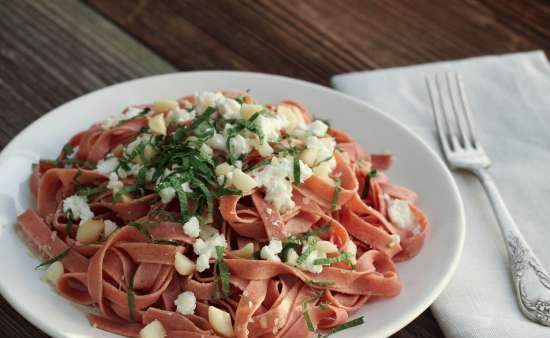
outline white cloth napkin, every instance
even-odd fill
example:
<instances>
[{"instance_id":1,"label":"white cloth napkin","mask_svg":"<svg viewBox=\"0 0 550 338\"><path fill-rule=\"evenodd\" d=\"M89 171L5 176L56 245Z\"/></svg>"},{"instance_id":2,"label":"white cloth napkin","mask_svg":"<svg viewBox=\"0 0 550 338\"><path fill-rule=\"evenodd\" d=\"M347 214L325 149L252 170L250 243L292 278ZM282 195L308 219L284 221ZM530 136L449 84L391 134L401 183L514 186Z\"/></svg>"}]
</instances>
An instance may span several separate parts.
<instances>
[{"instance_id":1,"label":"white cloth napkin","mask_svg":"<svg viewBox=\"0 0 550 338\"><path fill-rule=\"evenodd\" d=\"M523 234L546 268L550 269L550 139L550 65L542 51L482 57L463 60L339 75L331 80L335 88L364 100L407 125L439 152L429 98L425 83L425 76L448 71L458 71L463 78L481 142L493 161L492 172L505 201ZM503 242L494 216L482 188L473 176L454 172L454 176L459 186L466 210L466 239L462 259L450 284L432 306L433 313L448 338L550 338L550 327L544 327L526 320L516 305ZM435 228L445 224L432 224Z\"/></svg>"}]
</instances>

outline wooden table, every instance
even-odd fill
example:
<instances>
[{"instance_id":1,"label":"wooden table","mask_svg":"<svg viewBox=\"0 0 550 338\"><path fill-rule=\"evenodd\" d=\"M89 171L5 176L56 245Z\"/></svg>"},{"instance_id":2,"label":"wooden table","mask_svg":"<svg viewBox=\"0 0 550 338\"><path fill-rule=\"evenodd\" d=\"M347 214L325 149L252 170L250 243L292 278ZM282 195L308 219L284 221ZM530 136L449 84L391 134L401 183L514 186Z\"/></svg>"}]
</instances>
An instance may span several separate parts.
<instances>
[{"instance_id":1,"label":"wooden table","mask_svg":"<svg viewBox=\"0 0 550 338\"><path fill-rule=\"evenodd\" d=\"M544 1L473 0L467 1L363 1L359 0L219 1L90 0L86 2L63 0L0 0L0 144L2 148L24 127L56 106L83 94L105 86L130 79L167 72L206 69L237 69L281 74L328 85L331 76L344 72L390 67L491 54L541 49L550 52L550 4ZM3 337L38 338L49 337L28 323L0 297L0 331ZM392 337L444 337L429 310Z\"/></svg>"}]
</instances>

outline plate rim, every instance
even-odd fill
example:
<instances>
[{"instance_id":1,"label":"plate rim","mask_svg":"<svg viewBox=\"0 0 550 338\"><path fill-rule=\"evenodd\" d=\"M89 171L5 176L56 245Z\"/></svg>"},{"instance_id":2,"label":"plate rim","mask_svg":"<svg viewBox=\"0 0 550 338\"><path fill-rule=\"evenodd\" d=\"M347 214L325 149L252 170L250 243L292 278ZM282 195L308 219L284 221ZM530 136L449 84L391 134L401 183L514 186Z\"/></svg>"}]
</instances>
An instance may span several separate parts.
<instances>
[{"instance_id":1,"label":"plate rim","mask_svg":"<svg viewBox=\"0 0 550 338\"><path fill-rule=\"evenodd\" d=\"M424 148L443 170L445 177L450 184L453 199L458 208L458 218L456 222L459 226L456 247L454 254L443 277L437 281L429 295L412 307L404 318L387 327L380 332L382 338L395 333L413 321L432 304L448 285L456 272L463 251L466 231L466 219L463 201L457 184L451 172L439 154L411 129L399 120L366 102L350 95L326 86L304 80L276 74L258 72L225 70L197 70L195 71L172 72L133 79L117 83L85 93L53 108L32 122L20 131L0 152L0 165L5 160L7 155L26 131L34 127L66 105L74 104L92 95L111 90L137 82L146 81L163 77L194 76L218 74L220 76L240 76L263 77L268 81L273 79L294 82L307 87L314 87L319 90L325 91L360 105L382 118L388 120L403 130L412 137ZM51 336L57 338L66 338L62 331L55 331L40 318L27 311L19 305L20 301L11 296L0 282L0 293L13 308L23 317L33 325Z\"/></svg>"}]
</instances>

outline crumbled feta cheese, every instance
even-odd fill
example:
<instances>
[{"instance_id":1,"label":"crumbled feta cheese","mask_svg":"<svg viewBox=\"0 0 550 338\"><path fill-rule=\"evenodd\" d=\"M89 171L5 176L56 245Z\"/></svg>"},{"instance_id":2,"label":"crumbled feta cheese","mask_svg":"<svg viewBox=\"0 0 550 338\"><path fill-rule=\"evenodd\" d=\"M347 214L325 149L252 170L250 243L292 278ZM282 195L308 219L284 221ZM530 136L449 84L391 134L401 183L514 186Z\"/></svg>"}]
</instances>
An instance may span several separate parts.
<instances>
[{"instance_id":1,"label":"crumbled feta cheese","mask_svg":"<svg viewBox=\"0 0 550 338\"><path fill-rule=\"evenodd\" d=\"M234 167L240 169L242 169L242 165L243 165L242 161L238 160L234 162Z\"/></svg>"},{"instance_id":2,"label":"crumbled feta cheese","mask_svg":"<svg viewBox=\"0 0 550 338\"><path fill-rule=\"evenodd\" d=\"M255 175L255 179L259 187L265 187L266 191L265 197L268 202L273 203L276 209L281 211L285 211L294 207L295 203L292 199L292 182L294 178L293 173L293 161L292 157L282 158L273 157L271 161L271 164L267 165ZM312 175L311 169L300 160L300 181L303 182Z\"/></svg>"},{"instance_id":3,"label":"crumbled feta cheese","mask_svg":"<svg viewBox=\"0 0 550 338\"><path fill-rule=\"evenodd\" d=\"M353 240L349 239L346 243L343 248L343 252L344 251L348 253L350 257L350 261L352 264L356 264L357 247Z\"/></svg>"},{"instance_id":4,"label":"crumbled feta cheese","mask_svg":"<svg viewBox=\"0 0 550 338\"><path fill-rule=\"evenodd\" d=\"M318 163L322 161L326 160L332 156L336 145L334 138L330 137L323 138L319 138L315 136L310 136L306 138L306 148L311 150L315 155L315 163Z\"/></svg>"},{"instance_id":5,"label":"crumbled feta cheese","mask_svg":"<svg viewBox=\"0 0 550 338\"><path fill-rule=\"evenodd\" d=\"M214 133L214 135L206 141L206 144L212 148L213 149L222 151L226 150L226 137L223 135L218 133Z\"/></svg>"},{"instance_id":6,"label":"crumbled feta cheese","mask_svg":"<svg viewBox=\"0 0 550 338\"><path fill-rule=\"evenodd\" d=\"M265 141L270 142L274 142L280 139L281 130L285 128L288 124L288 120L284 116L278 115L274 117L268 117L263 115L259 115L254 122L259 128L262 131Z\"/></svg>"},{"instance_id":7,"label":"crumbled feta cheese","mask_svg":"<svg viewBox=\"0 0 550 338\"><path fill-rule=\"evenodd\" d=\"M277 262L281 262L281 259L276 255L282 252L282 243L280 240L276 239L272 239L269 244L261 248L260 257L265 260Z\"/></svg>"},{"instance_id":8,"label":"crumbled feta cheese","mask_svg":"<svg viewBox=\"0 0 550 338\"><path fill-rule=\"evenodd\" d=\"M181 187L184 192L188 193L192 193L193 191L190 187L190 186L189 182L185 182L181 184Z\"/></svg>"},{"instance_id":9,"label":"crumbled feta cheese","mask_svg":"<svg viewBox=\"0 0 550 338\"><path fill-rule=\"evenodd\" d=\"M115 171L119 164L119 162L118 158L114 157L110 157L110 158L103 160L98 161L96 168L96 172L97 171L101 173L108 174L114 171Z\"/></svg>"},{"instance_id":10,"label":"crumbled feta cheese","mask_svg":"<svg viewBox=\"0 0 550 338\"><path fill-rule=\"evenodd\" d=\"M190 315L194 314L196 306L196 298L193 292L189 291L184 291L183 293L179 294L177 298L174 302L177 308L178 312L184 315Z\"/></svg>"},{"instance_id":11,"label":"crumbled feta cheese","mask_svg":"<svg viewBox=\"0 0 550 338\"><path fill-rule=\"evenodd\" d=\"M325 136L328 130L328 126L323 122L319 120L315 120L309 125L308 126L308 131L313 135L319 137Z\"/></svg>"},{"instance_id":12,"label":"crumbled feta cheese","mask_svg":"<svg viewBox=\"0 0 550 338\"><path fill-rule=\"evenodd\" d=\"M161 197L161 201L163 204L167 204L173 200L176 194L176 192L174 188L172 187L168 187L161 189L159 192L159 196Z\"/></svg>"},{"instance_id":13,"label":"crumbled feta cheese","mask_svg":"<svg viewBox=\"0 0 550 338\"><path fill-rule=\"evenodd\" d=\"M201 254L203 255L199 255L196 262L196 269L198 272L202 272L208 269L209 267L209 259L211 258L207 255L205 254Z\"/></svg>"},{"instance_id":14,"label":"crumbled feta cheese","mask_svg":"<svg viewBox=\"0 0 550 338\"><path fill-rule=\"evenodd\" d=\"M128 107L122 114L111 116L101 122L101 126L103 129L107 129L111 128L115 126L119 123L125 120L133 118L137 116L144 111L143 110L142 108L134 107Z\"/></svg>"},{"instance_id":15,"label":"crumbled feta cheese","mask_svg":"<svg viewBox=\"0 0 550 338\"><path fill-rule=\"evenodd\" d=\"M188 112L187 110L178 108L176 109L171 109L167 116L167 121L169 124L172 123L184 123L193 120L196 116L196 112L193 110Z\"/></svg>"},{"instance_id":16,"label":"crumbled feta cheese","mask_svg":"<svg viewBox=\"0 0 550 338\"><path fill-rule=\"evenodd\" d=\"M307 179L313 175L313 173L312 169L303 162L300 160L299 159L300 178L300 183L302 183L306 181Z\"/></svg>"},{"instance_id":17,"label":"crumbled feta cheese","mask_svg":"<svg viewBox=\"0 0 550 338\"><path fill-rule=\"evenodd\" d=\"M396 226L402 229L412 231L417 225L416 218L412 212L408 202L403 200L398 199L394 199L390 201L388 208L388 215L391 222Z\"/></svg>"},{"instance_id":18,"label":"crumbled feta cheese","mask_svg":"<svg viewBox=\"0 0 550 338\"><path fill-rule=\"evenodd\" d=\"M218 110L222 115L225 119L237 119L241 116L240 115L241 104L235 100L230 98L226 98L225 97L218 99L216 102L216 106Z\"/></svg>"},{"instance_id":19,"label":"crumbled feta cheese","mask_svg":"<svg viewBox=\"0 0 550 338\"><path fill-rule=\"evenodd\" d=\"M305 261L297 267L303 270L315 273L321 273L323 269L322 265L315 265L313 264L316 259L319 259L326 258L326 254L318 251L319 250L313 250L307 257ZM303 246L303 251L307 250L308 245L307 244Z\"/></svg>"},{"instance_id":20,"label":"crumbled feta cheese","mask_svg":"<svg viewBox=\"0 0 550 338\"><path fill-rule=\"evenodd\" d=\"M118 229L118 228L117 224L110 220L104 220L104 234L103 234L105 238L109 237L112 233Z\"/></svg>"},{"instance_id":21,"label":"crumbled feta cheese","mask_svg":"<svg viewBox=\"0 0 550 338\"><path fill-rule=\"evenodd\" d=\"M198 238L195 242L193 246L193 250L198 257L196 264L196 268L199 273L209 268L209 258L216 258L216 247L221 246L225 248L227 245L226 241L223 235L217 233L210 237L205 240Z\"/></svg>"},{"instance_id":22,"label":"crumbled feta cheese","mask_svg":"<svg viewBox=\"0 0 550 338\"><path fill-rule=\"evenodd\" d=\"M109 175L109 181L107 185L107 188L110 189L119 189L123 187L123 182L119 180L119 176L115 172L111 172Z\"/></svg>"},{"instance_id":23,"label":"crumbled feta cheese","mask_svg":"<svg viewBox=\"0 0 550 338\"><path fill-rule=\"evenodd\" d=\"M150 143L152 139L152 135L150 134L142 134L137 137L132 141L126 145L125 150L127 154L133 154L136 149L140 144L145 143L145 144Z\"/></svg>"},{"instance_id":24,"label":"crumbled feta cheese","mask_svg":"<svg viewBox=\"0 0 550 338\"><path fill-rule=\"evenodd\" d=\"M63 202L63 210L65 214L70 210L74 219L80 219L80 225L86 222L94 217L94 215L89 206L87 202L86 197L75 195L66 198Z\"/></svg>"},{"instance_id":25,"label":"crumbled feta cheese","mask_svg":"<svg viewBox=\"0 0 550 338\"><path fill-rule=\"evenodd\" d=\"M216 102L221 99L222 99L226 98L219 92L213 93L215 92L201 92L203 93L196 94L195 97L195 108L198 113L201 114L209 107L213 107L216 108Z\"/></svg>"},{"instance_id":26,"label":"crumbled feta cheese","mask_svg":"<svg viewBox=\"0 0 550 338\"><path fill-rule=\"evenodd\" d=\"M315 167L313 169L313 173L318 176L322 178L326 179L330 178L330 175L337 165L337 163L334 157L332 157L328 160L324 161L320 163Z\"/></svg>"},{"instance_id":27,"label":"crumbled feta cheese","mask_svg":"<svg viewBox=\"0 0 550 338\"><path fill-rule=\"evenodd\" d=\"M250 147L247 141L242 135L238 134L230 139L229 144L230 142L230 150L233 156L238 157L239 157L244 154L246 154L250 151Z\"/></svg>"},{"instance_id":28,"label":"crumbled feta cheese","mask_svg":"<svg viewBox=\"0 0 550 338\"><path fill-rule=\"evenodd\" d=\"M292 248L290 248L287 253L287 256L286 263L292 266L296 266L297 264L297 260L299 257L298 253Z\"/></svg>"},{"instance_id":29,"label":"crumbled feta cheese","mask_svg":"<svg viewBox=\"0 0 550 338\"><path fill-rule=\"evenodd\" d=\"M199 222L197 217L193 216L183 225L183 230L185 234L193 238L195 238L199 236L200 231L200 227Z\"/></svg>"},{"instance_id":30,"label":"crumbled feta cheese","mask_svg":"<svg viewBox=\"0 0 550 338\"><path fill-rule=\"evenodd\" d=\"M155 173L155 168L151 168L147 170L145 177L146 182L151 182Z\"/></svg>"}]
</instances>

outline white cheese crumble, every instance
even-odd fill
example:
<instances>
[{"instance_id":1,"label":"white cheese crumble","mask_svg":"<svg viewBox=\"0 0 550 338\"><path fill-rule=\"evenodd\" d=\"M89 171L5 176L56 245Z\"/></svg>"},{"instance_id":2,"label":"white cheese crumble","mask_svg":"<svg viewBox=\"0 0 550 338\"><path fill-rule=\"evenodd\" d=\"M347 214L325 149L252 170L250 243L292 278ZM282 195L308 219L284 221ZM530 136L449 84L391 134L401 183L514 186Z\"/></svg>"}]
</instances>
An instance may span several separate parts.
<instances>
[{"instance_id":1,"label":"white cheese crumble","mask_svg":"<svg viewBox=\"0 0 550 338\"><path fill-rule=\"evenodd\" d=\"M259 128L262 132L266 142L274 142L279 140L281 135L281 130L285 128L288 124L288 120L284 116L278 115L274 117L268 117L263 115L259 115L254 122Z\"/></svg>"},{"instance_id":2,"label":"white cheese crumble","mask_svg":"<svg viewBox=\"0 0 550 338\"><path fill-rule=\"evenodd\" d=\"M223 235L217 233L210 237L205 240L198 238L195 242L193 246L194 253L198 255L196 263L196 269L199 273L209 268L209 258L216 258L216 246L221 246L225 248L227 245L226 241Z\"/></svg>"},{"instance_id":3,"label":"white cheese crumble","mask_svg":"<svg viewBox=\"0 0 550 338\"><path fill-rule=\"evenodd\" d=\"M63 202L63 210L65 214L70 210L74 219L80 219L80 225L86 222L94 217L94 215L89 206L85 197L76 195L71 196L66 198Z\"/></svg>"},{"instance_id":4,"label":"white cheese crumble","mask_svg":"<svg viewBox=\"0 0 550 338\"><path fill-rule=\"evenodd\" d=\"M242 135L238 134L230 139L230 142L229 140L231 154L236 157L238 157L244 154L247 154L250 150L250 146L248 143L247 139L245 139Z\"/></svg>"},{"instance_id":5,"label":"white cheese crumble","mask_svg":"<svg viewBox=\"0 0 550 338\"><path fill-rule=\"evenodd\" d=\"M221 99L222 99L226 98L219 92L213 93L215 92L200 92L202 93L195 94L195 108L198 113L201 114L209 107L217 108L216 107L216 102Z\"/></svg>"},{"instance_id":6,"label":"white cheese crumble","mask_svg":"<svg viewBox=\"0 0 550 338\"><path fill-rule=\"evenodd\" d=\"M123 182L119 180L119 176L115 172L111 172L109 175L109 181L107 185L107 188L110 189L119 189L123 187Z\"/></svg>"},{"instance_id":7,"label":"white cheese crumble","mask_svg":"<svg viewBox=\"0 0 550 338\"><path fill-rule=\"evenodd\" d=\"M161 201L163 204L167 204L173 200L176 194L176 192L174 188L172 187L168 187L161 189L159 192L159 196L161 197Z\"/></svg>"},{"instance_id":8,"label":"white cheese crumble","mask_svg":"<svg viewBox=\"0 0 550 338\"><path fill-rule=\"evenodd\" d=\"M143 143L146 144L150 143L152 139L152 135L150 134L142 134L137 137L132 141L126 145L125 150L126 154L133 154L136 149L139 145Z\"/></svg>"},{"instance_id":9,"label":"white cheese crumble","mask_svg":"<svg viewBox=\"0 0 550 338\"><path fill-rule=\"evenodd\" d=\"M101 126L103 129L107 129L111 128L115 126L122 121L133 118L137 116L144 111L143 110L142 108L132 107L128 107L125 112L122 113L122 114L111 116L101 122Z\"/></svg>"},{"instance_id":10,"label":"white cheese crumble","mask_svg":"<svg viewBox=\"0 0 550 338\"><path fill-rule=\"evenodd\" d=\"M197 217L193 216L183 225L183 230L185 234L193 238L197 238L198 237L200 232L200 228L199 221Z\"/></svg>"},{"instance_id":11,"label":"white cheese crumble","mask_svg":"<svg viewBox=\"0 0 550 338\"><path fill-rule=\"evenodd\" d=\"M284 212L285 211L294 207L295 203L292 199L292 183L294 179L293 170L293 161L292 157L280 158L275 157L271 159L271 164L267 165L255 175L255 179L259 187L265 187L266 192L265 196L266 200L274 205L276 209ZM312 175L311 169L300 160L299 162L300 172L300 182L302 183Z\"/></svg>"},{"instance_id":12,"label":"white cheese crumble","mask_svg":"<svg viewBox=\"0 0 550 338\"><path fill-rule=\"evenodd\" d=\"M315 136L308 136L305 141L306 145L306 148L311 150L315 154L315 158L314 162L317 163L327 160L333 155L336 144L335 139L331 137L319 138Z\"/></svg>"},{"instance_id":13,"label":"white cheese crumble","mask_svg":"<svg viewBox=\"0 0 550 338\"><path fill-rule=\"evenodd\" d=\"M96 171L101 173L108 174L114 171L115 171L119 164L119 159L115 157L111 157L107 159L102 159L98 162L96 167Z\"/></svg>"},{"instance_id":14,"label":"white cheese crumble","mask_svg":"<svg viewBox=\"0 0 550 338\"><path fill-rule=\"evenodd\" d=\"M281 259L276 255L282 252L282 243L280 240L276 239L272 239L269 243L269 244L263 247L262 248L260 252L260 257L265 260L277 262L281 262Z\"/></svg>"},{"instance_id":15,"label":"white cheese crumble","mask_svg":"<svg viewBox=\"0 0 550 338\"><path fill-rule=\"evenodd\" d=\"M190 315L194 314L196 306L196 298L193 292L189 291L184 291L183 293L179 294L177 298L174 302L177 308L178 312L184 315Z\"/></svg>"},{"instance_id":16,"label":"white cheese crumble","mask_svg":"<svg viewBox=\"0 0 550 338\"><path fill-rule=\"evenodd\" d=\"M218 133L214 133L214 135L206 141L206 144L212 148L213 149L222 151L226 150L226 136L223 135Z\"/></svg>"},{"instance_id":17,"label":"white cheese crumble","mask_svg":"<svg viewBox=\"0 0 550 338\"><path fill-rule=\"evenodd\" d=\"M178 108L176 109L171 109L167 116L167 120L168 124L173 123L184 123L193 120L196 116L196 112L193 110L188 112L187 110Z\"/></svg>"},{"instance_id":18,"label":"white cheese crumble","mask_svg":"<svg viewBox=\"0 0 550 338\"><path fill-rule=\"evenodd\" d=\"M218 99L216 102L216 106L218 110L222 115L225 119L237 119L241 116L240 115L241 104L235 100L230 98L226 98L225 97Z\"/></svg>"},{"instance_id":19,"label":"white cheese crumble","mask_svg":"<svg viewBox=\"0 0 550 338\"><path fill-rule=\"evenodd\" d=\"M300 264L296 266L302 270L311 272L316 273L321 273L323 269L323 265L315 265L313 264L316 259L319 259L326 258L326 254L317 250L313 250L307 257L305 261L301 264ZM307 250L309 244L305 244L302 250L303 251Z\"/></svg>"},{"instance_id":20,"label":"white cheese crumble","mask_svg":"<svg viewBox=\"0 0 550 338\"><path fill-rule=\"evenodd\" d=\"M181 184L181 187L184 192L188 193L192 193L193 191L190 187L190 186L189 182L185 182Z\"/></svg>"},{"instance_id":21,"label":"white cheese crumble","mask_svg":"<svg viewBox=\"0 0 550 338\"><path fill-rule=\"evenodd\" d=\"M388 215L391 222L396 226L401 229L406 230L413 231L417 226L416 218L412 212L408 202L403 200L398 199L390 200L388 208Z\"/></svg>"},{"instance_id":22,"label":"white cheese crumble","mask_svg":"<svg viewBox=\"0 0 550 338\"><path fill-rule=\"evenodd\" d=\"M325 136L328 130L328 126L323 122L319 120L315 120L309 125L308 126L308 131L313 135L319 137Z\"/></svg>"}]
</instances>

